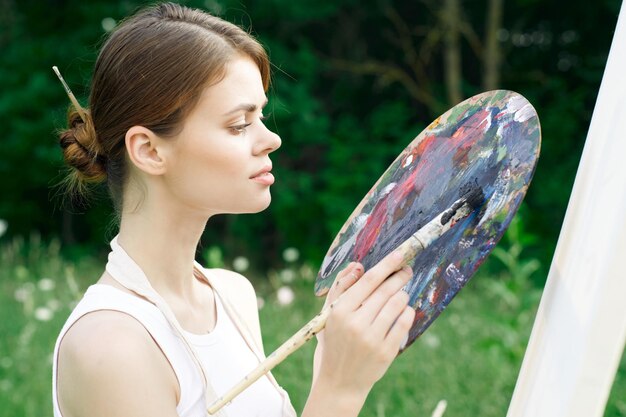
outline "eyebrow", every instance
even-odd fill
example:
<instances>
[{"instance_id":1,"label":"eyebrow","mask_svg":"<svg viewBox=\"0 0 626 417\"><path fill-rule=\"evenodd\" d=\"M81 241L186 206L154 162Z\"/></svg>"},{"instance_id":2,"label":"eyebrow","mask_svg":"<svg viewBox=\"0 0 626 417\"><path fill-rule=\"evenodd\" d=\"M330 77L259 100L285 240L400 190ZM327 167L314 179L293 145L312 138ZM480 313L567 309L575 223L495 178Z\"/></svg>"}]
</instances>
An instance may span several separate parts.
<instances>
[{"instance_id":1,"label":"eyebrow","mask_svg":"<svg viewBox=\"0 0 626 417\"><path fill-rule=\"evenodd\" d=\"M234 108L223 115L224 116L228 116L244 109L246 113L254 112L258 108L256 104L247 103L243 103L238 105ZM262 109L268 102L267 97L261 107Z\"/></svg>"}]
</instances>

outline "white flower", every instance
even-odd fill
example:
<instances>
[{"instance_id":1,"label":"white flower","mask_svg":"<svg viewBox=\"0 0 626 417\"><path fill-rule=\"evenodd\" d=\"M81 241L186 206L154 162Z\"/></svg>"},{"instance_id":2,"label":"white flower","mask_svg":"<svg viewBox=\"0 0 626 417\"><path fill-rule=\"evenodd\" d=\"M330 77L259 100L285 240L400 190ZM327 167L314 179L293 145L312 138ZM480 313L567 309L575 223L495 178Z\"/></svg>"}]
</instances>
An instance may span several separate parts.
<instances>
[{"instance_id":1,"label":"white flower","mask_svg":"<svg viewBox=\"0 0 626 417\"><path fill-rule=\"evenodd\" d=\"M38 282L38 286L41 291L50 291L54 289L55 287L55 283L52 279L48 278L43 278Z\"/></svg>"},{"instance_id":2,"label":"white flower","mask_svg":"<svg viewBox=\"0 0 626 417\"><path fill-rule=\"evenodd\" d=\"M14 295L15 300L19 302L25 302L29 296L30 295L30 291L29 291L24 287L20 287L15 290Z\"/></svg>"},{"instance_id":3,"label":"white flower","mask_svg":"<svg viewBox=\"0 0 626 417\"><path fill-rule=\"evenodd\" d=\"M265 300L261 297L258 296L257 299L257 304L258 310L260 310L264 307L265 303Z\"/></svg>"},{"instance_id":4,"label":"white flower","mask_svg":"<svg viewBox=\"0 0 626 417\"><path fill-rule=\"evenodd\" d=\"M294 281L295 277L296 276L294 271L290 269L285 269L280 271L280 276L281 280L285 283L290 283Z\"/></svg>"},{"instance_id":5,"label":"white flower","mask_svg":"<svg viewBox=\"0 0 626 417\"><path fill-rule=\"evenodd\" d=\"M298 260L300 255L298 249L297 249L293 247L289 247L284 250L282 256L283 254L283 259L287 262L294 262Z\"/></svg>"},{"instance_id":6,"label":"white flower","mask_svg":"<svg viewBox=\"0 0 626 417\"><path fill-rule=\"evenodd\" d=\"M116 20L110 17L105 17L107 18L102 19L101 24L102 28L107 32L111 32L116 26Z\"/></svg>"},{"instance_id":7,"label":"white flower","mask_svg":"<svg viewBox=\"0 0 626 417\"><path fill-rule=\"evenodd\" d=\"M448 314L448 319L451 325L455 327L461 325L461 320L458 314L451 314L449 316Z\"/></svg>"},{"instance_id":8,"label":"white flower","mask_svg":"<svg viewBox=\"0 0 626 417\"><path fill-rule=\"evenodd\" d=\"M286 306L292 303L295 297L293 290L289 287L288 286L284 286L280 288L279 288L277 292L277 299L279 304L283 306Z\"/></svg>"},{"instance_id":9,"label":"white flower","mask_svg":"<svg viewBox=\"0 0 626 417\"><path fill-rule=\"evenodd\" d=\"M61 304L59 300L55 299L50 299L46 304L47 307L54 312L55 311L59 310L61 308Z\"/></svg>"},{"instance_id":10,"label":"white flower","mask_svg":"<svg viewBox=\"0 0 626 417\"><path fill-rule=\"evenodd\" d=\"M427 332L421 338L423 342L424 343L429 347L434 349L435 348L439 347L441 343L439 337L435 335L435 334L431 332Z\"/></svg>"},{"instance_id":11,"label":"white flower","mask_svg":"<svg viewBox=\"0 0 626 417\"><path fill-rule=\"evenodd\" d=\"M8 223L6 220L2 219L0 219L0 238L5 233L8 227Z\"/></svg>"},{"instance_id":12,"label":"white flower","mask_svg":"<svg viewBox=\"0 0 626 417\"><path fill-rule=\"evenodd\" d=\"M317 272L308 264L303 264L300 268L298 272L298 276L302 279L306 281L312 281L315 279Z\"/></svg>"},{"instance_id":13,"label":"white flower","mask_svg":"<svg viewBox=\"0 0 626 417\"><path fill-rule=\"evenodd\" d=\"M29 298L33 292L35 288L34 284L31 282L26 282L15 290L14 295L15 300L19 302L26 302Z\"/></svg>"},{"instance_id":14,"label":"white flower","mask_svg":"<svg viewBox=\"0 0 626 417\"><path fill-rule=\"evenodd\" d=\"M53 314L53 312L50 308L46 307L39 307L35 309L34 314L35 318L40 321L48 321L52 318Z\"/></svg>"},{"instance_id":15,"label":"white flower","mask_svg":"<svg viewBox=\"0 0 626 417\"><path fill-rule=\"evenodd\" d=\"M233 261L233 268L238 272L244 272L248 269L249 265L249 261L246 257L242 256L237 256Z\"/></svg>"}]
</instances>

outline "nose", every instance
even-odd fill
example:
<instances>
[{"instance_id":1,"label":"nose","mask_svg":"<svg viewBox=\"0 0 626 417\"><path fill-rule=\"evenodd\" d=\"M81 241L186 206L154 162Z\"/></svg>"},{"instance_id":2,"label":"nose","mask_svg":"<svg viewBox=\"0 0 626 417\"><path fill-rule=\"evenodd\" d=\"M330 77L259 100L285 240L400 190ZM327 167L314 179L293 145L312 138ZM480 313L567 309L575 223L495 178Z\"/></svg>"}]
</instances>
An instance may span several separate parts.
<instances>
[{"instance_id":1,"label":"nose","mask_svg":"<svg viewBox=\"0 0 626 417\"><path fill-rule=\"evenodd\" d=\"M276 150L280 147L282 142L280 136L267 128L264 124L260 124L262 125L259 139L255 145L254 152L256 154L261 154L265 153L268 154Z\"/></svg>"}]
</instances>

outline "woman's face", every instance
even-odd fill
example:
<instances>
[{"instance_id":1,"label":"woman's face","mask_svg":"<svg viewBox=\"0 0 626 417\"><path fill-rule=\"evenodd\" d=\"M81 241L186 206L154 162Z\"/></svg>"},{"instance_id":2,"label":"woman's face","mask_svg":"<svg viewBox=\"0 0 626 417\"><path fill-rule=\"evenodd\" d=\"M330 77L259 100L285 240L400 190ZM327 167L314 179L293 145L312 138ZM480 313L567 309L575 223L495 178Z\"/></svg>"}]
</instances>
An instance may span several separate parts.
<instances>
[{"instance_id":1,"label":"woman's face","mask_svg":"<svg viewBox=\"0 0 626 417\"><path fill-rule=\"evenodd\" d=\"M272 165L269 155L282 144L279 136L267 129L263 122L262 110L267 101L259 69L249 57L238 56L227 65L225 77L218 83L206 88L194 109L185 120L183 130L170 143L171 147L168 151L167 170L163 178L170 194L182 204L191 210L210 215L221 213L246 213L257 212L267 208L271 200L269 187L275 180L270 172Z\"/></svg>"}]
</instances>

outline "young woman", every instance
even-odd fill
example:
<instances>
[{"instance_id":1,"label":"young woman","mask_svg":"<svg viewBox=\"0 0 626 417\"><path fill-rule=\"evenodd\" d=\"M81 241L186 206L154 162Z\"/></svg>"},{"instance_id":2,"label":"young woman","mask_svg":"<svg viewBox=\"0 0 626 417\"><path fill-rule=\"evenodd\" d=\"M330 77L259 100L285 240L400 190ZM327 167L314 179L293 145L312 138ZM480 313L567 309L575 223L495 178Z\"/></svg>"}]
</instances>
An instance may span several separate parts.
<instances>
[{"instance_id":1,"label":"young woman","mask_svg":"<svg viewBox=\"0 0 626 417\"><path fill-rule=\"evenodd\" d=\"M53 404L55 417L207 416L207 405L234 385L263 358L254 290L245 278L227 270L205 269L194 261L197 245L209 218L220 213L250 213L262 211L270 204L270 187L274 180L270 154L280 146L282 140L262 123L269 78L269 64L265 51L248 33L229 23L205 13L169 3L148 8L124 21L112 34L100 52L93 74L89 109L76 108L69 114L69 128L59 136L65 159L74 170L70 180L77 190L86 182L106 181L120 218L119 233L111 243L110 258L99 281L90 287L64 326L55 346L53 381ZM390 255L369 271L354 263L340 273L326 303L341 297L319 338L314 360L314 380L302 416L357 416L373 384L385 373L406 336L415 315L402 288L411 276L410 270L400 268L401 257ZM287 395L268 373L217 413L236 417L296 415Z\"/></svg>"}]
</instances>

